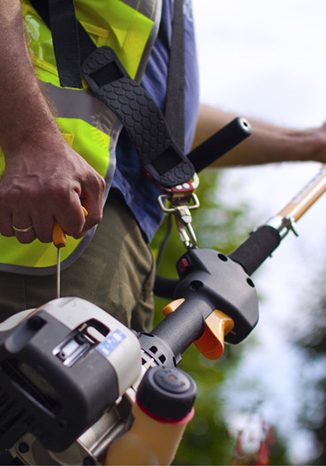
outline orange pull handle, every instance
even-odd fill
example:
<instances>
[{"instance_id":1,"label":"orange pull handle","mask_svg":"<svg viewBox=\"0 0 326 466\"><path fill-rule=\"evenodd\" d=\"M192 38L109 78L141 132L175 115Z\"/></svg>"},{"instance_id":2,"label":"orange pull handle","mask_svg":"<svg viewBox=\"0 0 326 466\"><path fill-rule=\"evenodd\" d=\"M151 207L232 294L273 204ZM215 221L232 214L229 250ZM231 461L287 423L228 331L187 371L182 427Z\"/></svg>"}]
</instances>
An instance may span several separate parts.
<instances>
[{"instance_id":1,"label":"orange pull handle","mask_svg":"<svg viewBox=\"0 0 326 466\"><path fill-rule=\"evenodd\" d=\"M218 310L215 310L206 318L204 331L201 337L197 339L194 343L197 348L206 358L214 360L219 358L223 355L224 349L224 338L229 332L233 331L235 323L232 318L228 316L223 312ZM168 315L175 311L185 300L182 298L171 302L163 308L163 314Z\"/></svg>"},{"instance_id":2,"label":"orange pull handle","mask_svg":"<svg viewBox=\"0 0 326 466\"><path fill-rule=\"evenodd\" d=\"M215 310L209 315L205 321L205 327L204 332L201 337L194 342L195 345L200 352L207 358L213 360L219 359L224 354L224 338L228 333L232 331L234 327L234 320L228 316L223 311Z\"/></svg>"},{"instance_id":3,"label":"orange pull handle","mask_svg":"<svg viewBox=\"0 0 326 466\"><path fill-rule=\"evenodd\" d=\"M66 236L64 232L58 223L56 222L53 227L52 234L52 240L54 244L57 248L60 248L66 246L67 241ZM89 214L88 213L86 209L82 206L81 207L82 211L85 217Z\"/></svg>"}]
</instances>

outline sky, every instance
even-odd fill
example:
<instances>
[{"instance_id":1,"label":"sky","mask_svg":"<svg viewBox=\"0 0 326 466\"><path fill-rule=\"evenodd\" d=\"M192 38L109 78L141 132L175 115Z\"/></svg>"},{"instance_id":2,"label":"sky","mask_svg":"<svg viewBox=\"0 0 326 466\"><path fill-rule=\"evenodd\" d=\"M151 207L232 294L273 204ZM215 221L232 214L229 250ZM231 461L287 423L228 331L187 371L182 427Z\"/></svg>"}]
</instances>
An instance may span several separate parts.
<instances>
[{"instance_id":1,"label":"sky","mask_svg":"<svg viewBox=\"0 0 326 466\"><path fill-rule=\"evenodd\" d=\"M201 101L235 112L241 116L259 118L277 125L298 129L319 126L326 120L326 0L274 0L270 2L259 0L193 0L199 64ZM279 426L284 435L289 437L291 460L298 464L307 462L312 448L309 435L297 428L296 419L303 387L300 382L303 361L289 342L289 333L298 322L305 322L305 306L317 305L310 295L311 283L322 271L326 256L326 196L323 196L298 223L299 238L289 235L274 254L254 277L257 290L263 298L260 306L261 318L255 333L255 345L249 342L245 348L244 364L232 385L243 391L243 385L257 378L267 394L262 404L264 416ZM225 202L233 206L245 200L251 206L250 219L254 228L278 212L320 168L320 163L291 163L224 170L221 192ZM243 405L234 405L234 419L238 419ZM250 405L250 387L242 401Z\"/></svg>"}]
</instances>

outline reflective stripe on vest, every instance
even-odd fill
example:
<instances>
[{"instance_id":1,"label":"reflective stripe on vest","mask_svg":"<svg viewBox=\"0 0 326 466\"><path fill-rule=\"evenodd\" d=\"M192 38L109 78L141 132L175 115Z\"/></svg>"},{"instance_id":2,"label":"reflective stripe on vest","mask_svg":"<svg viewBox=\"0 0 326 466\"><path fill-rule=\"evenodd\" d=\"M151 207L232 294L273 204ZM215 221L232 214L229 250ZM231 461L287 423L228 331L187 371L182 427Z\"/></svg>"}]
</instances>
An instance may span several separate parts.
<instances>
[{"instance_id":1,"label":"reflective stripe on vest","mask_svg":"<svg viewBox=\"0 0 326 466\"><path fill-rule=\"evenodd\" d=\"M112 180L115 164L115 149L118 136L121 129L121 124L112 112L86 89L78 90L60 87L52 43L51 33L27 0L23 0L22 9L26 27L28 44L35 67L36 74L41 82L46 94L53 103L56 110L56 121L67 142L106 180L107 186L104 203ZM130 77L139 82L142 76L157 33L161 14L161 0L75 0L76 16L97 46L109 46L114 50ZM22 244L14 237L4 237L0 235L0 270L37 275L55 273L56 257L56 249L52 243L45 244L36 240L29 244ZM78 258L91 239L95 231L94 227L84 238L77 240L68 236L67 246L61 250L62 267L65 268ZM0 172L4 169L4 157L0 150Z\"/></svg>"}]
</instances>

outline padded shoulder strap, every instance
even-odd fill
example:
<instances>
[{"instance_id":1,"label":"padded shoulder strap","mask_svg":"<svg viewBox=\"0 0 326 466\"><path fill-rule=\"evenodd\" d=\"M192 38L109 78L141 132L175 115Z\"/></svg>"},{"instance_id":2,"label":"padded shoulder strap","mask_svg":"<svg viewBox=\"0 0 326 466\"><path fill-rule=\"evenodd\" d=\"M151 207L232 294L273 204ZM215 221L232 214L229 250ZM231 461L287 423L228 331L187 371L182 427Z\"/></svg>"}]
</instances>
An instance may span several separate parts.
<instances>
[{"instance_id":1,"label":"padded shoulder strap","mask_svg":"<svg viewBox=\"0 0 326 466\"><path fill-rule=\"evenodd\" d=\"M86 80L92 92L118 116L136 147L139 156L146 170L156 182L164 187L169 188L187 181L194 175L193 165L183 153L184 127L184 65L183 37L184 33L183 20L183 0L175 0L175 9L171 57L172 65L169 69L168 90L166 109L171 122L167 123L162 113L156 104L140 85L127 75L112 49L108 47L101 47L97 48L79 22L75 19L77 26L75 31L79 46L79 52L81 67L80 76ZM72 22L71 13L64 0L31 0L32 5L50 27L54 41L60 41L61 30L58 19L52 20L53 13L52 8L45 8L44 3L49 2L58 9L54 18L58 18L61 8L67 24ZM58 70L61 78L74 77L77 70L75 64L69 67L68 56L60 59L56 53L65 54L65 49L62 44L55 49ZM172 128L176 135L177 143L171 133ZM64 71L60 66L67 66L69 72ZM177 69L181 65L181 72Z\"/></svg>"}]
</instances>

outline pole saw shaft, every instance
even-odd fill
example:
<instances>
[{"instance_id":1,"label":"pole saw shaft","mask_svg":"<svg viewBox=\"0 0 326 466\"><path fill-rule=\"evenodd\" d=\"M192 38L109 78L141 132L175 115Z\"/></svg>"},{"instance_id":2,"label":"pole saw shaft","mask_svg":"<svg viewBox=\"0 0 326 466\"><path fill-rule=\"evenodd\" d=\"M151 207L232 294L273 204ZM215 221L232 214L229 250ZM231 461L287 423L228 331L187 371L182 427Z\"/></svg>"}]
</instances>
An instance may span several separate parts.
<instances>
[{"instance_id":1,"label":"pole saw shaft","mask_svg":"<svg viewBox=\"0 0 326 466\"><path fill-rule=\"evenodd\" d=\"M265 224L256 229L245 242L240 245L229 257L236 262L242 265L246 272L250 275L268 258L279 245L281 241L291 229L298 237L295 227L295 221L301 218L306 211L326 192L326 169L324 165L322 169L283 209Z\"/></svg>"},{"instance_id":2,"label":"pole saw shaft","mask_svg":"<svg viewBox=\"0 0 326 466\"><path fill-rule=\"evenodd\" d=\"M323 166L319 173L276 215L278 216L291 218L295 221L299 220L310 207L326 192L326 165Z\"/></svg>"}]
</instances>

